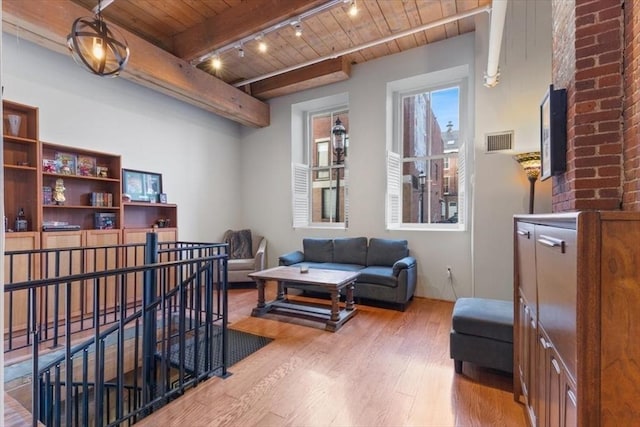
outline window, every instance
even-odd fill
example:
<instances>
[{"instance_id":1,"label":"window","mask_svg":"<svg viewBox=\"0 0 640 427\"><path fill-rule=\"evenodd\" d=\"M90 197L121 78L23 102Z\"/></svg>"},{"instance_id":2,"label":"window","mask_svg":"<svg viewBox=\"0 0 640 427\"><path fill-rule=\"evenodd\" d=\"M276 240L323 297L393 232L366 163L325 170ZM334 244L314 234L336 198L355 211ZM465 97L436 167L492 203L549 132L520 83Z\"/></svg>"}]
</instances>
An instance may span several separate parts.
<instances>
[{"instance_id":1,"label":"window","mask_svg":"<svg viewBox=\"0 0 640 427\"><path fill-rule=\"evenodd\" d=\"M454 80L439 73L441 80L428 75L422 81L414 78L408 85L405 81L389 83L388 95L393 99L394 112L393 123L393 139L390 143L387 167L387 228L448 229L464 229L465 183L465 151L466 117L461 106L466 105L466 79L462 75Z\"/></svg>"},{"instance_id":2,"label":"window","mask_svg":"<svg viewBox=\"0 0 640 427\"><path fill-rule=\"evenodd\" d=\"M303 136L297 143L293 142L292 153L294 161L292 174L293 186L293 211L294 227L346 227L348 223L348 178L347 167L349 140L348 136L349 126L348 110L345 106L331 108L326 106L317 108L315 104L304 103L293 106L292 128L299 131ZM344 149L338 151L333 148L332 130L338 118L347 131L344 141ZM299 126L294 125L295 118L299 118Z\"/></svg>"}]
</instances>

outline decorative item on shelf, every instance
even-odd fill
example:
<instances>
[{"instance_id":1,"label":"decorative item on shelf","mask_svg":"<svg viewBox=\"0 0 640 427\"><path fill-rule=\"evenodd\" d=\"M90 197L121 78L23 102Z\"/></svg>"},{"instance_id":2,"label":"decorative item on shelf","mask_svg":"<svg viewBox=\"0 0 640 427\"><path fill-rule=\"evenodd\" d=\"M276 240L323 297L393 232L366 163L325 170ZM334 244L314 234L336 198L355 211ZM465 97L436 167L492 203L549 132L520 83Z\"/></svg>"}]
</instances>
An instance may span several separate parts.
<instances>
[{"instance_id":1,"label":"decorative item on shelf","mask_svg":"<svg viewBox=\"0 0 640 427\"><path fill-rule=\"evenodd\" d=\"M28 224L25 213L23 208L19 208L19 210L16 217L15 224L15 231L18 232L24 232L28 230Z\"/></svg>"},{"instance_id":2,"label":"decorative item on shelf","mask_svg":"<svg viewBox=\"0 0 640 427\"><path fill-rule=\"evenodd\" d=\"M102 178L106 178L108 177L109 169L108 167L101 166L97 166L96 168L96 172L97 176Z\"/></svg>"},{"instance_id":3,"label":"decorative item on shelf","mask_svg":"<svg viewBox=\"0 0 640 427\"><path fill-rule=\"evenodd\" d=\"M131 196L129 194L123 193L121 197L123 203L124 202L131 202Z\"/></svg>"},{"instance_id":4,"label":"decorative item on shelf","mask_svg":"<svg viewBox=\"0 0 640 427\"><path fill-rule=\"evenodd\" d=\"M29 162L27 161L17 161L16 164L18 166L27 167L29 166Z\"/></svg>"},{"instance_id":5,"label":"decorative item on shelf","mask_svg":"<svg viewBox=\"0 0 640 427\"><path fill-rule=\"evenodd\" d=\"M20 132L21 120L21 116L14 114L9 114L7 115L9 134L13 136L18 136Z\"/></svg>"},{"instance_id":6,"label":"decorative item on shelf","mask_svg":"<svg viewBox=\"0 0 640 427\"><path fill-rule=\"evenodd\" d=\"M94 222L95 229L112 229L116 228L116 213L95 213Z\"/></svg>"},{"instance_id":7,"label":"decorative item on shelf","mask_svg":"<svg viewBox=\"0 0 640 427\"><path fill-rule=\"evenodd\" d=\"M56 153L56 173L64 175L71 175L76 173L76 169L77 159L76 155L68 153L60 153Z\"/></svg>"},{"instance_id":8,"label":"decorative item on shelf","mask_svg":"<svg viewBox=\"0 0 640 427\"><path fill-rule=\"evenodd\" d=\"M165 228L170 227L171 220L168 218L161 218L157 220L153 226L155 228Z\"/></svg>"},{"instance_id":9,"label":"decorative item on shelf","mask_svg":"<svg viewBox=\"0 0 640 427\"><path fill-rule=\"evenodd\" d=\"M48 173L56 173L56 160L48 159L43 159L43 172Z\"/></svg>"},{"instance_id":10,"label":"decorative item on shelf","mask_svg":"<svg viewBox=\"0 0 640 427\"><path fill-rule=\"evenodd\" d=\"M80 176L96 176L96 161L95 157L80 155L79 154L77 163L76 174Z\"/></svg>"},{"instance_id":11,"label":"decorative item on shelf","mask_svg":"<svg viewBox=\"0 0 640 427\"><path fill-rule=\"evenodd\" d=\"M124 69L129 59L130 51L124 38L117 29L109 28L103 19L101 12L102 8L101 1L99 1L93 18L82 17L75 20L70 33L67 37L67 45L77 63L98 76L115 77Z\"/></svg>"},{"instance_id":12,"label":"decorative item on shelf","mask_svg":"<svg viewBox=\"0 0 640 427\"><path fill-rule=\"evenodd\" d=\"M526 173L530 183L529 206L529 214L533 214L534 210L534 203L535 183L540 174L541 164L541 156L539 151L534 152L530 152L518 154L514 156L514 159L522 166Z\"/></svg>"},{"instance_id":13,"label":"decorative item on shelf","mask_svg":"<svg viewBox=\"0 0 640 427\"><path fill-rule=\"evenodd\" d=\"M59 205L64 205L66 198L64 192L65 190L64 183L62 178L58 178L56 181L54 191L53 198L56 204Z\"/></svg>"},{"instance_id":14,"label":"decorative item on shelf","mask_svg":"<svg viewBox=\"0 0 640 427\"><path fill-rule=\"evenodd\" d=\"M49 205L53 204L53 192L52 188L48 186L44 186L42 190L43 198L43 205Z\"/></svg>"},{"instance_id":15,"label":"decorative item on shelf","mask_svg":"<svg viewBox=\"0 0 640 427\"><path fill-rule=\"evenodd\" d=\"M160 193L158 196L159 200L159 204L160 203L166 204L167 202L167 194L165 193Z\"/></svg>"},{"instance_id":16,"label":"decorative item on shelf","mask_svg":"<svg viewBox=\"0 0 640 427\"><path fill-rule=\"evenodd\" d=\"M158 173L149 172L134 170L123 169L122 172L122 192L130 196L131 201L146 202L157 202L159 193L162 193L162 175Z\"/></svg>"}]
</instances>

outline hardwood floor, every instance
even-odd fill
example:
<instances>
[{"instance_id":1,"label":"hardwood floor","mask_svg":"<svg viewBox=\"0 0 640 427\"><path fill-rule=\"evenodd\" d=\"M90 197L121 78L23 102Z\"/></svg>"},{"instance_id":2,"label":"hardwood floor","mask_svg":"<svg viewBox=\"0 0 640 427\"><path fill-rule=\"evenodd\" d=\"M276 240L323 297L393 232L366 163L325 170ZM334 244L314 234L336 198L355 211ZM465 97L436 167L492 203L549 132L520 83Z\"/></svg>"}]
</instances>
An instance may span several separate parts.
<instances>
[{"instance_id":1,"label":"hardwood floor","mask_svg":"<svg viewBox=\"0 0 640 427\"><path fill-rule=\"evenodd\" d=\"M303 325L297 320L284 321L249 316L257 300L257 290L239 289L230 291L229 303L231 328L276 338L273 342L230 368L231 376L225 379L215 377L190 390L183 396L137 424L143 426L429 426L526 426L523 406L513 401L511 377L467 364L463 365L463 375L455 375L448 348L452 303L416 298L404 313L391 310L358 305L358 314L335 333ZM272 293L275 285L267 285Z\"/></svg>"}]
</instances>

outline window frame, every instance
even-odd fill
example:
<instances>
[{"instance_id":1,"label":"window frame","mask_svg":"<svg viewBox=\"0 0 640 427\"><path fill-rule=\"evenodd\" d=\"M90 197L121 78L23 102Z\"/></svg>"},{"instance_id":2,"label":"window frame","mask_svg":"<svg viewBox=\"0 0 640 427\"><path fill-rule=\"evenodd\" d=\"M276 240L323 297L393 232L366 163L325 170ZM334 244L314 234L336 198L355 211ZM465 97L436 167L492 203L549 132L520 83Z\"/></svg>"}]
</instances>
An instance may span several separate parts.
<instances>
[{"instance_id":1,"label":"window frame","mask_svg":"<svg viewBox=\"0 0 640 427\"><path fill-rule=\"evenodd\" d=\"M348 207L348 188L349 184L348 161L345 157L340 165L333 165L331 152L328 158L330 164L326 166L314 166L314 154L311 150L316 149L311 126L311 120L313 116L329 113L335 115L349 114L348 94L344 93L292 105L292 204L293 228L347 229L349 220ZM341 222L313 222L313 188L314 178L320 169L342 170L340 186L343 192L341 211L343 217ZM330 176L326 179L317 179L315 180L335 184L335 179L330 171ZM330 136L328 142L328 149L332 152L332 141ZM349 137L345 141L345 151L349 142ZM303 174L307 175L304 179L300 179ZM321 143L323 138L317 138ZM320 210L323 217L321 205Z\"/></svg>"},{"instance_id":2,"label":"window frame","mask_svg":"<svg viewBox=\"0 0 640 427\"><path fill-rule=\"evenodd\" d=\"M386 226L387 230L466 231L468 222L469 213L468 208L470 201L467 178L471 173L467 160L469 158L468 152L471 148L467 142L472 134L472 93L470 89L472 84L468 65L464 65L387 83L387 100L390 113L386 119L390 130L387 134L387 192L385 200L386 208ZM458 197L456 203L458 207L458 223L406 223L402 222L403 189L401 184L402 178L402 166L411 157L403 158L403 108L402 101L403 97L422 93L435 91L448 88L453 86L459 86L459 115L458 138L459 142L458 161L459 180ZM423 161L431 161L436 157L430 156L425 156ZM391 181L398 179L398 172L400 184ZM392 169L399 166L398 171ZM393 153L399 157L394 158Z\"/></svg>"}]
</instances>

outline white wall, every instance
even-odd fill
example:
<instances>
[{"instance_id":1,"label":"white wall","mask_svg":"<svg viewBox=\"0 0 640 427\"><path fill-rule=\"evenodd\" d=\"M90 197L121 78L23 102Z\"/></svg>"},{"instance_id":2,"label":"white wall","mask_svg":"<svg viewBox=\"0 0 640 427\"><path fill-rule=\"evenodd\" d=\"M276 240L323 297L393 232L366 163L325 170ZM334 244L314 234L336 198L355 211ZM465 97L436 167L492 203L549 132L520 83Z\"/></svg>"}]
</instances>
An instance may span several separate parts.
<instances>
[{"instance_id":1,"label":"white wall","mask_svg":"<svg viewBox=\"0 0 640 427\"><path fill-rule=\"evenodd\" d=\"M484 155L484 136L487 132L515 130L515 153L538 149L538 106L551 78L551 14L549 1L512 0L509 5L501 61L500 85L490 90L481 86L487 55L488 15L477 16L477 32L355 66L350 80L276 99L271 104L271 126L264 129L243 128L229 121L121 79L101 79L83 71L69 56L57 54L4 33L2 82L5 98L40 107L40 137L46 141L122 154L123 167L161 172L169 201L179 204L180 237L185 240L218 240L226 228L251 227L269 238L268 265L277 265L277 255L300 248L303 236L369 236L408 239L411 251L419 263L417 295L445 299L455 298L446 276L446 266L452 266L456 295L512 298L512 246L511 227L513 214L527 212L528 182L519 165L512 158L513 153ZM476 80L470 86L475 86L475 157L471 193L474 217L468 232L436 231L388 231L384 228L386 88L388 82L465 63L464 58L475 55L470 65ZM347 91L350 104L350 226L347 231L295 230L291 227L291 104ZM536 212L550 212L551 202L549 181L537 185Z\"/></svg>"},{"instance_id":2,"label":"white wall","mask_svg":"<svg viewBox=\"0 0 640 427\"><path fill-rule=\"evenodd\" d=\"M538 149L538 105L549 83L551 54L550 33L551 12L549 2L526 2L510 1L501 60L501 83L494 89L483 88L482 81L487 55L488 15L478 17L476 34L470 34L354 66L352 77L347 81L271 100L271 127L264 129L242 129L242 158L247 171L242 187L247 225L259 230L269 238L268 259L271 266L276 265L278 254L301 248L302 238L308 236L356 236L406 238L419 266L417 295L452 300L454 294L447 279L446 266L452 266L455 290L458 296L476 296L512 299L512 216L528 210L528 182L521 168L512 158L513 153ZM386 231L384 214L386 129L385 91L387 82L465 63L469 47L476 53L470 64L475 76L475 161L472 178L473 222L468 232L430 231ZM291 117L292 104L348 91L350 114L350 186L350 225L347 231L292 228L290 175ZM515 130L515 150L505 154L484 155L484 133L502 130ZM547 182L537 186L536 212L550 211L550 188Z\"/></svg>"},{"instance_id":3,"label":"white wall","mask_svg":"<svg viewBox=\"0 0 640 427\"><path fill-rule=\"evenodd\" d=\"M218 241L226 228L238 228L242 226L242 200L239 196L241 177L240 145L238 124L122 79L102 78L93 75L78 66L69 55L61 55L3 32L2 82L5 99L39 107L40 137L43 141L122 155L123 168L160 172L163 176L163 186L169 202L178 204L179 239L195 241Z\"/></svg>"},{"instance_id":4,"label":"white wall","mask_svg":"<svg viewBox=\"0 0 640 427\"><path fill-rule=\"evenodd\" d=\"M515 132L514 153L540 150L539 121L539 105L551 81L551 1L535 1L511 0L508 5L500 65L500 84L490 89L482 85L488 41L488 31L479 30L488 28L489 15L477 16L476 53L479 63L476 75L476 132L474 214L474 233L473 242L475 295L485 297L511 299L513 294L513 267L512 215L528 213L529 183L521 167L512 158L513 153L485 154L485 133L511 130ZM536 183L535 213L551 212L551 180Z\"/></svg>"}]
</instances>

